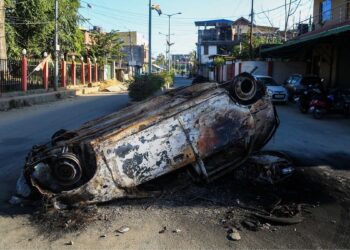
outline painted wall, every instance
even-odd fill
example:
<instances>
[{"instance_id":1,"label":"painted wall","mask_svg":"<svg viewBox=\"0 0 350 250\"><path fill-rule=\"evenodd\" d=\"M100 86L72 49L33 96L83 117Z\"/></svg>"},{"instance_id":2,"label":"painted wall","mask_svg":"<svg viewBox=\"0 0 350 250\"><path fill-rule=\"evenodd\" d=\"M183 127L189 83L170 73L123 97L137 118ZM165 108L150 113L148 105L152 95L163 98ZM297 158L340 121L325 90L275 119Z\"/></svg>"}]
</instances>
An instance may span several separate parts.
<instances>
[{"instance_id":1,"label":"painted wall","mask_svg":"<svg viewBox=\"0 0 350 250\"><path fill-rule=\"evenodd\" d=\"M252 74L257 75L268 75L268 61L243 61L241 62L237 61L234 65L234 71L233 73L233 66L231 62L230 62L223 66L224 77L220 80L225 81L230 80L230 75L234 74L236 77L239 73L239 66L241 63L241 73L246 72L250 73L255 67L257 67L256 71ZM306 75L307 65L305 62L291 62L273 61L272 64L272 77L279 83L283 83L290 75L295 74L299 74Z\"/></svg>"},{"instance_id":2,"label":"painted wall","mask_svg":"<svg viewBox=\"0 0 350 250\"><path fill-rule=\"evenodd\" d=\"M307 65L305 62L280 62L276 61L278 62L273 62L273 73L272 75L275 80L279 83L283 83L290 75L295 74L299 74L306 75Z\"/></svg>"},{"instance_id":3,"label":"painted wall","mask_svg":"<svg viewBox=\"0 0 350 250\"><path fill-rule=\"evenodd\" d=\"M212 45L208 47L208 55L204 55L204 46L201 46L200 53L201 51L201 63L204 64L205 64L211 61L209 58L209 56L217 54L217 46L214 46Z\"/></svg>"},{"instance_id":4,"label":"painted wall","mask_svg":"<svg viewBox=\"0 0 350 250\"><path fill-rule=\"evenodd\" d=\"M243 62L242 63L242 73L245 72L251 73L252 70L256 67L258 68L252 73L255 75L267 75L267 62L265 61L245 61Z\"/></svg>"}]
</instances>

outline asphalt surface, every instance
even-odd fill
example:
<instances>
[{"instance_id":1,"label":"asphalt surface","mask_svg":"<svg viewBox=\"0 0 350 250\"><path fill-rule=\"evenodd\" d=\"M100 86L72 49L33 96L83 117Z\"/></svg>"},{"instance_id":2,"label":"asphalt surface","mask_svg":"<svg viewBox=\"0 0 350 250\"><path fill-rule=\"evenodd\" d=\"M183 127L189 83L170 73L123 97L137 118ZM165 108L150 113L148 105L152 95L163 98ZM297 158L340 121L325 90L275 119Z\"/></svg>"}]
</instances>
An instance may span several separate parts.
<instances>
[{"instance_id":1,"label":"asphalt surface","mask_svg":"<svg viewBox=\"0 0 350 250\"><path fill-rule=\"evenodd\" d=\"M73 129L90 120L116 111L126 106L129 100L128 95L106 94L74 98L63 101L4 112L0 112L0 233L0 248L22 248L26 247L39 248L61 249L65 242L69 242L73 238L70 234L66 238L56 241L50 241L35 231L27 218L28 213L22 209L16 209L8 204L8 200L15 191L15 184L22 168L27 153L33 145L47 141L53 133L60 129ZM81 243L80 247L101 248L115 248L132 249L134 245L141 248L140 241L145 248L156 249L184 248L232 248L225 237L225 233L205 221L197 211L199 207L179 208L178 214L174 214L173 210L155 209L146 210L136 207L126 208L117 220L113 220L116 224L113 228L124 224L131 225L132 231L123 238L109 238L105 241L97 240L102 231L99 227L93 226L79 236L75 235L77 239L76 248ZM282 124L265 149L281 150L287 152L303 165L328 165L345 176L349 176L350 148L350 120L339 116L329 116L320 121L313 119L311 115L301 115L294 105L282 105L276 107ZM331 223L331 216L337 216L347 210L338 210L328 204L320 210L316 210L312 216L319 219L313 238L308 236L315 224L306 224L303 235L294 229L281 229L278 238L271 233L257 237L255 233L245 235L246 239L241 246L251 246L266 248L274 246L286 246L283 241L290 238L295 244L287 245L292 248L313 247L302 242L316 242L318 238L327 239L329 234L320 235L318 230L326 229L340 236L341 232L335 231L332 227L339 226ZM174 224L174 228L182 228L186 233L177 236L164 238L158 237L158 231L165 222ZM191 84L189 80L177 77L175 87L185 86ZM189 220L197 216L202 223ZM322 244L319 246L330 248L335 245ZM119 208L114 206L115 213L119 213ZM111 226L100 222L110 230ZM183 217L182 213L189 214L189 217ZM211 213L216 209L207 209ZM343 234L348 231L342 229ZM180 239L175 237L186 237ZM278 240L281 236L282 241Z\"/></svg>"},{"instance_id":2,"label":"asphalt surface","mask_svg":"<svg viewBox=\"0 0 350 250\"><path fill-rule=\"evenodd\" d=\"M0 112L0 187L2 191L0 193L0 211L6 203L8 199L14 191L16 181L23 166L26 155L33 145L48 141L53 133L61 129L73 129L79 127L80 125L93 119L116 111L126 106L129 99L127 95L109 94L95 95L79 97L43 105L38 105L21 109L13 110L6 112Z\"/></svg>"},{"instance_id":3,"label":"asphalt surface","mask_svg":"<svg viewBox=\"0 0 350 250\"><path fill-rule=\"evenodd\" d=\"M279 128L276 134L265 148L270 149L284 151L290 154L297 161L298 165L327 165L336 170L345 170L344 174L350 178L350 151L350 119L347 119L341 115L328 115L322 120L315 120L311 114L301 114L295 104L289 104L287 105L278 105L277 109L281 123Z\"/></svg>"}]
</instances>

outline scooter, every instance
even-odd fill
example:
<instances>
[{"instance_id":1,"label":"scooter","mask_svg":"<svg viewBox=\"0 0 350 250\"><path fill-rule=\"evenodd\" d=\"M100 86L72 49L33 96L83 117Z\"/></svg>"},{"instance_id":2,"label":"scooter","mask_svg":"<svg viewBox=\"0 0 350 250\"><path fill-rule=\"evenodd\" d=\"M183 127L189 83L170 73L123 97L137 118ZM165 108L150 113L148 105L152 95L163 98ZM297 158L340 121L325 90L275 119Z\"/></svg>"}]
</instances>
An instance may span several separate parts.
<instances>
[{"instance_id":1,"label":"scooter","mask_svg":"<svg viewBox=\"0 0 350 250\"><path fill-rule=\"evenodd\" d=\"M323 95L325 95L324 91L319 87L310 85L302 92L300 96L295 99L298 105L300 112L306 114L309 110L311 105L311 101L317 98L319 99L322 98Z\"/></svg>"},{"instance_id":2,"label":"scooter","mask_svg":"<svg viewBox=\"0 0 350 250\"><path fill-rule=\"evenodd\" d=\"M321 119L323 118L325 114L332 113L336 113L345 115L347 118L350 114L350 96L349 91L341 92L343 91L338 90L334 90L329 93L331 94L326 97L327 98L317 98L313 99L310 103L310 110L312 113L314 118L317 119Z\"/></svg>"}]
</instances>

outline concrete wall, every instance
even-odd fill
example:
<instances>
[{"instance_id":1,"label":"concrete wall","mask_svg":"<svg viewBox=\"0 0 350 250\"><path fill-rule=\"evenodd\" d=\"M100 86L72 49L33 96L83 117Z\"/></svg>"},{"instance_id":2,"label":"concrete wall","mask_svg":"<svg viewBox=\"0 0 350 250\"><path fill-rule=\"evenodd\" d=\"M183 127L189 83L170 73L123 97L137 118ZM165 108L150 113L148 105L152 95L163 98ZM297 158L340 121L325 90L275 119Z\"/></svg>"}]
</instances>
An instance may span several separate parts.
<instances>
[{"instance_id":1,"label":"concrete wall","mask_svg":"<svg viewBox=\"0 0 350 250\"><path fill-rule=\"evenodd\" d=\"M239 69L241 66L241 73L246 72L250 73L255 67L257 67L256 71L252 74L257 75L268 75L269 71L269 62L265 61L236 61L233 66L231 62L227 62L223 67L223 78L220 78L221 81L226 81L230 80L231 76L236 76L240 74ZM299 74L306 75L307 65L305 62L291 62L273 61L272 64L272 77L279 83L283 83L290 75L295 74Z\"/></svg>"},{"instance_id":2,"label":"concrete wall","mask_svg":"<svg viewBox=\"0 0 350 250\"><path fill-rule=\"evenodd\" d=\"M208 46L208 55L204 55L204 46L201 46L200 50L201 54L200 53L201 57L201 63L204 64L205 64L211 61L209 58L209 56L214 55L218 54L217 53L217 46L210 45L212 46Z\"/></svg>"},{"instance_id":3,"label":"concrete wall","mask_svg":"<svg viewBox=\"0 0 350 250\"><path fill-rule=\"evenodd\" d=\"M267 62L265 61L245 61L243 62L242 63L242 68L241 73L246 72L251 73L252 70L256 67L258 68L252 73L255 75L267 75Z\"/></svg>"},{"instance_id":4,"label":"concrete wall","mask_svg":"<svg viewBox=\"0 0 350 250\"><path fill-rule=\"evenodd\" d=\"M305 62L273 62L273 72L272 77L279 83L283 83L290 75L295 74L299 74L306 75L307 65Z\"/></svg>"}]
</instances>

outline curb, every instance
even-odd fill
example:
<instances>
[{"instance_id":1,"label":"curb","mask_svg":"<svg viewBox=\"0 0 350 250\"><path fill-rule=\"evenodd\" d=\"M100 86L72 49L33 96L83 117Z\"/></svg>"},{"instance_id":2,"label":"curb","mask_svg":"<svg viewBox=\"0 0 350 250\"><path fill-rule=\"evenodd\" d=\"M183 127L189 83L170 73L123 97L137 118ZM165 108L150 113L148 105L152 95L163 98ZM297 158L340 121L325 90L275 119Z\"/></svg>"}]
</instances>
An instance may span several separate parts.
<instances>
[{"instance_id":1,"label":"curb","mask_svg":"<svg viewBox=\"0 0 350 250\"><path fill-rule=\"evenodd\" d=\"M18 108L40 104L51 102L76 96L76 90L60 90L56 92L51 92L39 94L29 95L18 96L14 97L0 98L0 111L6 111L11 109Z\"/></svg>"}]
</instances>

